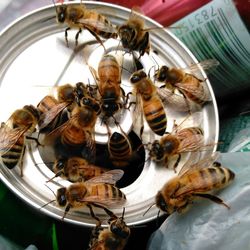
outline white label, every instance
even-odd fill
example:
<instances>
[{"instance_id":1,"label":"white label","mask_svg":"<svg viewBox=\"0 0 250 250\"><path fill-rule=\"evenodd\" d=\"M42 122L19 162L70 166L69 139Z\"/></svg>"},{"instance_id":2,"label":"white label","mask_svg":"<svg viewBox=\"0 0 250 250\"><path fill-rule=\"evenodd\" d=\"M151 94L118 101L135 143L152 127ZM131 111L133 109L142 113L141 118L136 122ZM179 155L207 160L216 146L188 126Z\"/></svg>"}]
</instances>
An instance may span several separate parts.
<instances>
[{"instance_id":1,"label":"white label","mask_svg":"<svg viewBox=\"0 0 250 250\"><path fill-rule=\"evenodd\" d=\"M250 71L250 37L249 33L241 19L236 8L231 0L214 0L172 25L177 25L181 26L181 29L172 30L174 34L182 40L200 61L211 58L215 58L220 62L220 66L212 73L215 79L212 84L218 94L222 90L224 94L233 90L241 88L249 87Z\"/></svg>"}]
</instances>

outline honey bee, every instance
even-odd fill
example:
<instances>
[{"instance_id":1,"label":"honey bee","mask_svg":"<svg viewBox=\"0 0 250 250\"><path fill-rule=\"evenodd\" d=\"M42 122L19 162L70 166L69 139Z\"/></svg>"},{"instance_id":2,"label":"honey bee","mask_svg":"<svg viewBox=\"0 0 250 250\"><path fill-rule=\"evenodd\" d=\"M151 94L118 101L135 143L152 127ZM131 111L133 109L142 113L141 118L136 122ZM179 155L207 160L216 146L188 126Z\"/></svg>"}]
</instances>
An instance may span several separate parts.
<instances>
[{"instance_id":1,"label":"honey bee","mask_svg":"<svg viewBox=\"0 0 250 250\"><path fill-rule=\"evenodd\" d=\"M85 158L86 153L87 160L95 158L95 147L94 132L95 124L97 119L97 115L95 111L90 107L85 105L83 106L75 106L71 113L71 116L68 121L67 121L48 134L45 140L45 144L50 144L51 138L59 138L54 140L58 143L59 139L59 146L55 146L55 148L60 148L60 150L65 147L66 152L71 153L78 150L82 150L83 157ZM65 155L61 155L58 152L58 158L65 158ZM67 154L66 158L69 156Z\"/></svg>"},{"instance_id":2,"label":"honey bee","mask_svg":"<svg viewBox=\"0 0 250 250\"><path fill-rule=\"evenodd\" d=\"M158 135L162 135L165 133L167 124L167 119L163 104L157 93L156 87L151 80L142 69L138 71L134 72L130 78L130 81L133 85L136 98L136 109L134 115L133 122L141 117L141 136L143 129L142 114L144 114L146 120L149 126L154 133Z\"/></svg>"},{"instance_id":3,"label":"honey bee","mask_svg":"<svg viewBox=\"0 0 250 250\"><path fill-rule=\"evenodd\" d=\"M202 81L193 74L199 70L199 66L200 67L207 71L219 65L218 61L214 59L209 59L193 65L185 69L171 68L171 69L164 65L160 69L155 71L155 79L161 82L165 82L165 85L162 87L172 91L173 92L176 88L183 95L187 102L187 106L190 100L199 105L203 105L206 102L210 101L211 99L208 89L203 79ZM189 71L191 73L186 73Z\"/></svg>"},{"instance_id":4,"label":"honey bee","mask_svg":"<svg viewBox=\"0 0 250 250\"><path fill-rule=\"evenodd\" d=\"M120 67L118 62L114 56L109 54L105 54L102 58L98 66L98 73L96 73L94 68L90 67L90 69L96 80L98 85L98 90L100 95L101 103L100 105L103 116L103 121L106 123L107 118L113 117L114 119L114 114L121 109L123 105L121 100L122 96L124 99L125 95L124 90L120 87L121 79L121 74Z\"/></svg>"},{"instance_id":5,"label":"honey bee","mask_svg":"<svg viewBox=\"0 0 250 250\"><path fill-rule=\"evenodd\" d=\"M93 218L100 222L99 218L95 216L92 207L96 207L101 208L111 217L115 216L112 211L107 208L111 207L120 206L124 204L126 200L126 196L119 188L115 186L115 183L122 178L124 171L116 169L118 170L111 170L89 180L85 182L81 182L72 184L68 187L62 187L57 190L56 201L60 207L65 207L65 211L62 219L64 219L69 210L73 208L80 208L86 206L90 209L90 213ZM43 206L44 208L48 203ZM50 201L50 203L54 201Z\"/></svg>"},{"instance_id":6,"label":"honey bee","mask_svg":"<svg viewBox=\"0 0 250 250\"><path fill-rule=\"evenodd\" d=\"M206 148L208 150L211 146L211 152L215 143L207 144L205 146L203 130L198 126L191 126L185 127L185 124L188 124L189 120L185 119L179 126L175 127L171 133L167 133L158 140L154 140L149 151L150 158L154 161L159 162L163 162L164 166L168 167L169 160L177 156L176 162L173 166L175 171L181 159L182 153L193 152L197 152L202 149ZM199 123L198 119L201 119L200 112L197 112L193 114L192 120L193 119L198 123Z\"/></svg>"},{"instance_id":7,"label":"honey bee","mask_svg":"<svg viewBox=\"0 0 250 250\"><path fill-rule=\"evenodd\" d=\"M232 182L235 176L235 174L229 169L221 166L220 163L214 161L214 156L210 156L197 162L197 163L191 165L185 164L177 176L169 180L156 195L156 206L161 210L165 212L169 215L176 211L179 213L183 212L187 207L194 199L198 197L205 198L229 208L229 206L225 203L218 197L210 193L223 188Z\"/></svg>"},{"instance_id":8,"label":"honey bee","mask_svg":"<svg viewBox=\"0 0 250 250\"><path fill-rule=\"evenodd\" d=\"M38 103L37 108L38 109L40 113L40 117L38 123L39 128L39 132L46 132L51 131L57 127L61 124L62 115L62 111L70 104L65 102L61 103L55 98L53 96L47 95Z\"/></svg>"},{"instance_id":9,"label":"honey bee","mask_svg":"<svg viewBox=\"0 0 250 250\"><path fill-rule=\"evenodd\" d=\"M110 136L109 137L108 146L109 156L111 160L113 165L120 168L121 167L126 167L129 163L129 161L132 155L132 147L129 139L125 133L121 133L115 132Z\"/></svg>"},{"instance_id":10,"label":"honey bee","mask_svg":"<svg viewBox=\"0 0 250 250\"><path fill-rule=\"evenodd\" d=\"M144 27L144 22L143 18L139 15L138 11L140 10L133 8L127 22L119 26L118 27L118 32L117 32L121 40L122 45L124 48L129 50L129 52L136 51L140 52L139 53L139 57L143 56L146 52L147 53L149 54L150 48L150 42L149 33Z\"/></svg>"},{"instance_id":11,"label":"honey bee","mask_svg":"<svg viewBox=\"0 0 250 250\"><path fill-rule=\"evenodd\" d=\"M68 30L73 29L78 29L75 38L75 43L77 47L79 34L81 33L82 29L88 30L96 39L103 47L103 43L100 37L106 39L113 38L117 38L117 33L115 28L107 18L103 15L94 10L87 9L83 3L79 3L81 4L67 5L64 4L56 6L56 12L57 22L62 24L65 23L69 26L65 31L65 40L68 47Z\"/></svg>"},{"instance_id":12,"label":"honey bee","mask_svg":"<svg viewBox=\"0 0 250 250\"><path fill-rule=\"evenodd\" d=\"M15 110L6 123L2 123L0 129L0 149L1 159L3 164L10 169L14 168L18 163L21 171L21 176L23 176L23 159L25 152L26 145L28 137L34 132L36 128L35 128L38 122L39 116L38 110L32 105L26 105L21 109Z\"/></svg>"},{"instance_id":13,"label":"honey bee","mask_svg":"<svg viewBox=\"0 0 250 250\"><path fill-rule=\"evenodd\" d=\"M130 229L127 225L124 220L124 209L121 217L117 217L111 218L108 222L110 227L103 229L100 224L95 227L92 232L92 238L90 242L88 250L110 250L114 249L119 250L125 249L124 248L129 238L130 234Z\"/></svg>"},{"instance_id":14,"label":"honey bee","mask_svg":"<svg viewBox=\"0 0 250 250\"><path fill-rule=\"evenodd\" d=\"M51 95L46 96L38 103L37 108L41 112L40 118L38 124L40 132L50 131L54 129L59 126L62 121L62 113L67 107L67 111L70 112L72 111L75 105L79 105L80 100L83 96L87 95L87 88L82 82L78 82L75 87L69 84L65 84L57 88L57 99Z\"/></svg>"},{"instance_id":15,"label":"honey bee","mask_svg":"<svg viewBox=\"0 0 250 250\"><path fill-rule=\"evenodd\" d=\"M59 176L72 182L83 182L100 175L109 170L106 169L101 167L99 167L92 164L91 164L86 160L84 158L75 156L76 157L71 157L67 159L59 159L55 161L52 170L56 173L54 177L47 181L48 182L55 178Z\"/></svg>"}]
</instances>

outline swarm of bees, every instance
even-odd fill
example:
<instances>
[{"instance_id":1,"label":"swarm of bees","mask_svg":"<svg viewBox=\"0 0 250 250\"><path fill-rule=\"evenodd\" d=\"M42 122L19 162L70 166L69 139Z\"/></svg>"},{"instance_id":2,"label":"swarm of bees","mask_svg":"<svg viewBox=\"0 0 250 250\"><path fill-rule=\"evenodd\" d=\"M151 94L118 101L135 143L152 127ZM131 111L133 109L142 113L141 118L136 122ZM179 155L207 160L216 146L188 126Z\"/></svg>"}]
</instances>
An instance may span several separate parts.
<instances>
[{"instance_id":1,"label":"swarm of bees","mask_svg":"<svg viewBox=\"0 0 250 250\"><path fill-rule=\"evenodd\" d=\"M169 215L175 212L182 212L198 197L205 198L230 208L221 199L211 193L228 185L234 178L234 173L229 169L221 166L217 161L218 154L213 154L215 142L205 142L204 132L200 124L202 120L201 112L195 112L192 107L195 103L201 110L205 104L211 100L209 91L204 80L198 78L194 72L202 67L205 71L218 65L216 60L210 59L184 69L155 65L153 76L142 68L136 67L134 71L130 73L130 91L124 92L122 81L122 66L118 61L116 53L107 52L104 40L111 39L118 39L121 43L125 52L131 54L135 60L135 66L145 54L150 55L151 48L150 41L150 29L145 28L143 18L137 11L133 10L127 21L123 24L116 26L111 23L107 17L92 9L88 9L83 3L71 5L61 4L55 5L56 20L60 23L64 23L68 26L65 31L65 45L69 46L68 29L77 29L74 45L78 45L79 36L83 29L89 31L104 49L104 54L97 65L97 71L93 66L88 66L94 80L94 84L79 82L73 85L67 83L56 88L56 95L49 94L37 102L37 106L27 105L13 112L7 121L1 123L0 132L0 151L2 164L11 170L19 164L21 177L24 169L23 165L26 145L33 140L41 151L48 146L53 149L54 159L52 163L45 163L53 172L53 177L47 179L47 184L62 179L69 181L70 185L58 188L55 195L55 199L43 205L55 202L64 209L63 220L71 209L79 209L85 206L89 208L90 215L96 222L96 226L92 233L89 249L123 249L130 235L130 230L125 221L125 208L120 218L110 210L115 207L122 208L126 207L126 195L116 183L132 173L137 171L134 166L138 162L142 170L145 160L145 151L149 154L149 161L153 161L160 167L170 168L177 172L175 177L169 180L155 196L155 205L162 211ZM135 145L129 134L125 132L120 123L121 117L124 111L132 112L132 126L131 131L135 133L139 142ZM178 124L174 124L172 131L168 132L168 110L173 108L178 112L186 113L186 119ZM108 139L104 150L95 140L95 126L99 120L105 129ZM96 207L103 209L108 217L108 228L102 228L102 222L92 209ZM147 125L155 140L145 141L143 125ZM186 154L190 154L189 158L183 166L179 167L182 157ZM211 152L209 156L202 158L203 149ZM193 117L197 125L190 125L189 117ZM34 131L38 131L38 137L34 136ZM135 129L139 125L139 132ZM116 127L115 131L110 127ZM144 155L140 154L143 149Z\"/></svg>"}]
</instances>

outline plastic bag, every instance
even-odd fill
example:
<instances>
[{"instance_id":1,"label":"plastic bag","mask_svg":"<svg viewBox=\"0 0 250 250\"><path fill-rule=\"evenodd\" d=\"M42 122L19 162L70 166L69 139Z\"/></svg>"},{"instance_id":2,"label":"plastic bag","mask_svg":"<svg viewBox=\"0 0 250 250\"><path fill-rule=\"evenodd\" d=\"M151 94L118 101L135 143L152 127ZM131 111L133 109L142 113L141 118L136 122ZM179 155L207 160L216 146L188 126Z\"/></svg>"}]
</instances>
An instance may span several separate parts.
<instances>
[{"instance_id":1,"label":"plastic bag","mask_svg":"<svg viewBox=\"0 0 250 250\"><path fill-rule=\"evenodd\" d=\"M220 162L224 166L229 168L235 172L236 176L234 182L229 186L224 189L217 194L224 202L231 207L228 209L211 201L202 199L194 202L186 213L182 214L175 213L168 217L157 231L153 233L148 243L148 250L215 250L241 250L250 249L250 153L246 152L242 153L229 153L221 154Z\"/></svg>"},{"instance_id":2,"label":"plastic bag","mask_svg":"<svg viewBox=\"0 0 250 250\"><path fill-rule=\"evenodd\" d=\"M1 235L0 236L0 250L38 250L36 246L32 245L30 245L26 248L25 249L19 246L7 239Z\"/></svg>"}]
</instances>

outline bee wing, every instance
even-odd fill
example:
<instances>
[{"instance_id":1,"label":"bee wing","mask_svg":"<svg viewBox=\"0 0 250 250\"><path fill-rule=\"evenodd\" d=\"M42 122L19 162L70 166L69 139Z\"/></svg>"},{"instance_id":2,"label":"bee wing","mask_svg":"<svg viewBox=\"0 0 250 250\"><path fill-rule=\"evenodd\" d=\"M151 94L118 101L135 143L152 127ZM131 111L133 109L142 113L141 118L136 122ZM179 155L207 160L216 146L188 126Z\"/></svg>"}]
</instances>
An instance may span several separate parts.
<instances>
[{"instance_id":1,"label":"bee wing","mask_svg":"<svg viewBox=\"0 0 250 250\"><path fill-rule=\"evenodd\" d=\"M51 136L53 136L51 135L55 136L59 135L66 129L73 124L75 123L73 122L79 118L79 114L74 114L76 115L71 116L69 120L64 123L53 130L47 135Z\"/></svg>"},{"instance_id":2,"label":"bee wing","mask_svg":"<svg viewBox=\"0 0 250 250\"><path fill-rule=\"evenodd\" d=\"M143 124L143 111L142 102L141 98L139 94L136 94L136 102L135 107L132 113L132 119L133 127L136 128L141 128Z\"/></svg>"},{"instance_id":3,"label":"bee wing","mask_svg":"<svg viewBox=\"0 0 250 250\"><path fill-rule=\"evenodd\" d=\"M193 152L191 157L190 158L182 167L178 174L181 177L185 175L190 173L190 172L198 169L205 168L210 166L216 161L220 154L217 150L216 152L215 152L209 156L204 157L206 158L200 159L200 152Z\"/></svg>"},{"instance_id":4,"label":"bee wing","mask_svg":"<svg viewBox=\"0 0 250 250\"><path fill-rule=\"evenodd\" d=\"M189 111L189 109L190 105L188 104L189 100L185 98L184 97L183 95L175 93L169 89L165 87L163 88L157 88L157 93L163 102L165 104L169 106L175 110L178 111L184 112Z\"/></svg>"},{"instance_id":5,"label":"bee wing","mask_svg":"<svg viewBox=\"0 0 250 250\"><path fill-rule=\"evenodd\" d=\"M69 127L71 123L71 120L68 120L68 121L57 127L50 132L49 131L48 136L57 136L61 134L66 128L67 130L68 125Z\"/></svg>"},{"instance_id":6,"label":"bee wing","mask_svg":"<svg viewBox=\"0 0 250 250\"><path fill-rule=\"evenodd\" d=\"M180 134L181 137L181 131L186 128L193 127L197 127L201 126L203 119L203 113L201 112L196 112L187 116L174 128L174 134L175 132L177 137Z\"/></svg>"},{"instance_id":7,"label":"bee wing","mask_svg":"<svg viewBox=\"0 0 250 250\"><path fill-rule=\"evenodd\" d=\"M119 180L121 179L124 173L124 171L120 169L113 169L115 170L111 170L104 173L99 176L94 177L87 181L86 182L87 184L96 183L101 183L114 184Z\"/></svg>"},{"instance_id":8,"label":"bee wing","mask_svg":"<svg viewBox=\"0 0 250 250\"><path fill-rule=\"evenodd\" d=\"M110 198L106 197L102 197L97 195L95 196L88 196L81 200L78 201L83 202L93 203L104 207L119 207L123 205L126 201L127 200L123 197L119 197L115 198L111 197Z\"/></svg>"},{"instance_id":9,"label":"bee wing","mask_svg":"<svg viewBox=\"0 0 250 250\"><path fill-rule=\"evenodd\" d=\"M100 171L99 170L103 172L105 172L109 170L107 169L102 167L96 166L97 165L86 163L88 164L83 164L79 165L78 169L83 170L81 171L96 170Z\"/></svg>"},{"instance_id":10,"label":"bee wing","mask_svg":"<svg viewBox=\"0 0 250 250\"><path fill-rule=\"evenodd\" d=\"M82 152L83 159L84 157L87 161L92 163L95 162L96 156L96 145L93 133L89 132L91 131L86 131L86 143L85 147Z\"/></svg>"},{"instance_id":11,"label":"bee wing","mask_svg":"<svg viewBox=\"0 0 250 250\"><path fill-rule=\"evenodd\" d=\"M215 59L208 59L206 60L205 60L195 64L193 64L185 68L181 68L186 72L189 72L191 74L195 74L200 71L201 68L207 73L211 72L214 69L221 63Z\"/></svg>"},{"instance_id":12,"label":"bee wing","mask_svg":"<svg viewBox=\"0 0 250 250\"><path fill-rule=\"evenodd\" d=\"M40 129L42 129L49 125L65 108L70 104L66 102L62 102L64 103L58 103L60 104L56 105L50 109L50 110L46 112L41 115L38 124Z\"/></svg>"},{"instance_id":13,"label":"bee wing","mask_svg":"<svg viewBox=\"0 0 250 250\"><path fill-rule=\"evenodd\" d=\"M23 129L17 128L13 129L8 127L9 126L5 126L0 128L0 149L1 155L4 155L12 146L16 144L16 143L19 139L27 130L28 129Z\"/></svg>"},{"instance_id":14,"label":"bee wing","mask_svg":"<svg viewBox=\"0 0 250 250\"><path fill-rule=\"evenodd\" d=\"M196 180L192 179L192 181L190 180L191 178L186 181L184 185L180 186L180 188L176 190L173 196L177 199L180 195L181 196L189 194L202 193L207 192L207 191L212 189L211 182L209 178L209 176L203 176L202 178L202 182L198 177ZM195 180L195 184L194 186L194 182Z\"/></svg>"},{"instance_id":15,"label":"bee wing","mask_svg":"<svg viewBox=\"0 0 250 250\"><path fill-rule=\"evenodd\" d=\"M197 88L196 84L192 84L189 80L189 82L184 82L176 83L175 86L180 90L182 90L191 94L194 96L195 96L204 101L211 101L211 97L209 93L209 91L205 83L206 82L200 82L199 86ZM193 81L195 81L195 78L193 78Z\"/></svg>"},{"instance_id":16,"label":"bee wing","mask_svg":"<svg viewBox=\"0 0 250 250\"><path fill-rule=\"evenodd\" d=\"M179 153L186 152L198 151L204 144L204 136L199 134L198 135L188 136L190 137L186 138L180 142L179 148L178 151Z\"/></svg>"},{"instance_id":17,"label":"bee wing","mask_svg":"<svg viewBox=\"0 0 250 250\"><path fill-rule=\"evenodd\" d=\"M114 33L116 32L116 28L110 25L107 25L106 23L98 21L98 20L91 19L87 19L81 18L83 19L79 19L76 23L84 26L88 26L89 29L90 27L90 30L93 26L94 27L99 30L102 31L110 33Z\"/></svg>"}]
</instances>

